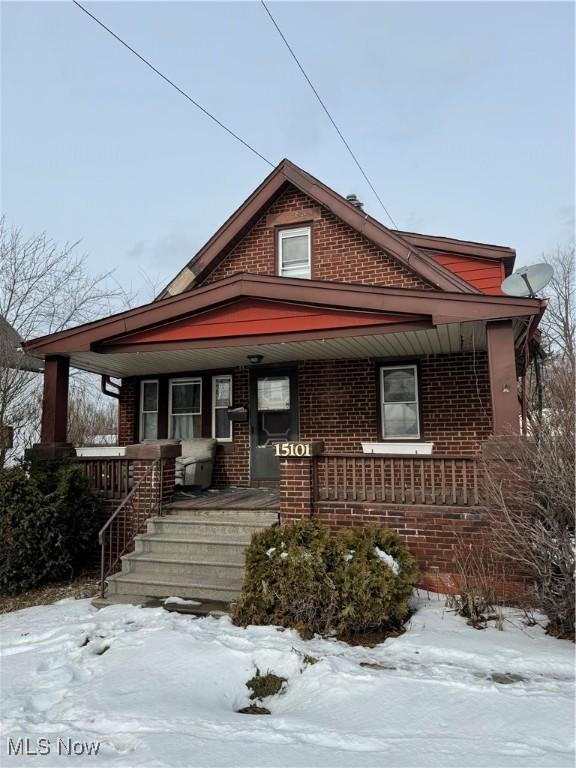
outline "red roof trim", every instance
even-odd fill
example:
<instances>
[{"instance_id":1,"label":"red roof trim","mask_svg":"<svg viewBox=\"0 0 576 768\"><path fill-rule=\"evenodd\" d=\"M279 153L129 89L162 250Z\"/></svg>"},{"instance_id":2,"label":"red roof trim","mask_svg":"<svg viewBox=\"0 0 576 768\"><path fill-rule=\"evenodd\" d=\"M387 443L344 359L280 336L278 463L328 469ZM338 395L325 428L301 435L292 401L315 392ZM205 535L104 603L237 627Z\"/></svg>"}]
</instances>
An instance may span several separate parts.
<instances>
[{"instance_id":1,"label":"red roof trim","mask_svg":"<svg viewBox=\"0 0 576 768\"><path fill-rule=\"evenodd\" d=\"M149 304L90 323L33 340L23 345L27 351L40 355L56 355L89 350L109 339L170 322L194 313L214 308L228 302L244 298L286 302L351 310L383 312L394 314L416 314L430 317L434 323L455 322L478 319L495 319L539 314L543 303L538 299L492 296L484 294L440 293L428 290L391 288L332 282L283 278L264 275L238 274L199 289Z\"/></svg>"}]
</instances>

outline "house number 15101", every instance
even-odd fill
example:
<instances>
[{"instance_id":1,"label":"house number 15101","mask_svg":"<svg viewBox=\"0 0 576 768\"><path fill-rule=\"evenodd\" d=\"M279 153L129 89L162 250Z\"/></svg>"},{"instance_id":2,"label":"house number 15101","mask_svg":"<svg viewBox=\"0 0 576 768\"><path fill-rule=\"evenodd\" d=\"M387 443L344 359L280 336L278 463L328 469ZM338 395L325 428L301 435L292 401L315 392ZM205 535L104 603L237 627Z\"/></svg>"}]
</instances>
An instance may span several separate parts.
<instances>
[{"instance_id":1,"label":"house number 15101","mask_svg":"<svg viewBox=\"0 0 576 768\"><path fill-rule=\"evenodd\" d=\"M303 457L310 456L310 444L304 443L286 442L284 443L279 443L275 444L275 455L281 457Z\"/></svg>"}]
</instances>

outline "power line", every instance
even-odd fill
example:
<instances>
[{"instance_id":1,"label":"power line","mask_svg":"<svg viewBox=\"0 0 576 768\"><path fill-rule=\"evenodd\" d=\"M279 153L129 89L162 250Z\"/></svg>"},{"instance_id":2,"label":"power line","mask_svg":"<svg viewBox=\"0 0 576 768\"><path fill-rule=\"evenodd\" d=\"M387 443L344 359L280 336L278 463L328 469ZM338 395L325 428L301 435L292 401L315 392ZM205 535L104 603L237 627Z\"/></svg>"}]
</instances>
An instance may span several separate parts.
<instances>
[{"instance_id":1,"label":"power line","mask_svg":"<svg viewBox=\"0 0 576 768\"><path fill-rule=\"evenodd\" d=\"M262 5L279 34L307 82L339 136L366 181L386 214L397 230L398 226L387 209L347 141L329 111L322 99L286 38L267 6L264 0L260 0Z\"/></svg>"},{"instance_id":2,"label":"power line","mask_svg":"<svg viewBox=\"0 0 576 768\"><path fill-rule=\"evenodd\" d=\"M168 77L159 70L153 64L115 33L98 18L90 12L76 0L71 0L75 5L146 65L156 74L171 86L220 127L262 160L267 163L272 167L275 167L273 163L259 152L246 141L229 128L200 104Z\"/></svg>"}]
</instances>

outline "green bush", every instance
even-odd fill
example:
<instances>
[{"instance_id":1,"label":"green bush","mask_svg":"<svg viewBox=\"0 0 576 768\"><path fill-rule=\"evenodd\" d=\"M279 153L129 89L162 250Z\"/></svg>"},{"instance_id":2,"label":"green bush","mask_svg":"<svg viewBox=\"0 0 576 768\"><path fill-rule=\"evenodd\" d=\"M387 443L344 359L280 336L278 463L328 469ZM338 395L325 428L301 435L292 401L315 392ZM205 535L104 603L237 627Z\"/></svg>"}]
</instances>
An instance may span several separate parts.
<instances>
[{"instance_id":1,"label":"green bush","mask_svg":"<svg viewBox=\"0 0 576 768\"><path fill-rule=\"evenodd\" d=\"M340 608L336 629L339 635L347 636L368 631L400 628L409 613L408 602L417 579L416 561L403 544L396 531L373 525L362 528L345 529L335 537L341 554L333 577L339 596Z\"/></svg>"},{"instance_id":2,"label":"green bush","mask_svg":"<svg viewBox=\"0 0 576 768\"><path fill-rule=\"evenodd\" d=\"M255 534L246 552L246 570L243 590L234 612L235 621L240 624L271 624L296 628L305 636L324 631L334 623L338 608L336 588L331 577L335 552L328 529L309 521L280 528L269 528Z\"/></svg>"},{"instance_id":3,"label":"green bush","mask_svg":"<svg viewBox=\"0 0 576 768\"><path fill-rule=\"evenodd\" d=\"M13 467L0 471L0 590L7 592L22 592L44 583L72 578L86 567L87 559L95 550L97 533L101 518L101 502L88 486L77 467L65 462L44 465L38 464Z\"/></svg>"},{"instance_id":4,"label":"green bush","mask_svg":"<svg viewBox=\"0 0 576 768\"><path fill-rule=\"evenodd\" d=\"M303 637L334 632L341 637L348 637L368 631L386 632L400 627L408 614L408 601L417 577L416 563L395 532L376 526L344 530L334 535L318 522L307 520L281 528L270 528L255 534L246 553L246 574L242 594L234 609L234 621L239 624L273 624L297 629Z\"/></svg>"}]
</instances>

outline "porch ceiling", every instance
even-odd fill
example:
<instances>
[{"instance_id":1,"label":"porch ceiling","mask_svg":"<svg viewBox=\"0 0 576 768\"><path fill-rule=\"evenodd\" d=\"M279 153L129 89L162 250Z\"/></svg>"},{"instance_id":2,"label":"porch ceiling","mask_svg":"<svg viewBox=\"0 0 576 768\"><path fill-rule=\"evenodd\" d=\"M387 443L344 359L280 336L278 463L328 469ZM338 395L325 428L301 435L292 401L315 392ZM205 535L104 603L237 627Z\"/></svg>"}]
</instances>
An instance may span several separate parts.
<instances>
[{"instance_id":1,"label":"porch ceiling","mask_svg":"<svg viewBox=\"0 0 576 768\"><path fill-rule=\"evenodd\" d=\"M198 348L114 353L86 352L73 353L70 357L71 365L77 368L118 377L137 376L161 373L177 373L244 366L248 364L247 356L253 354L263 354L263 365L303 360L348 359L374 357L391 358L408 357L486 349L485 322L473 322L448 324L429 329L368 335L300 341L232 346L219 346ZM521 320L515 320L515 337L520 336L526 326Z\"/></svg>"}]
</instances>

